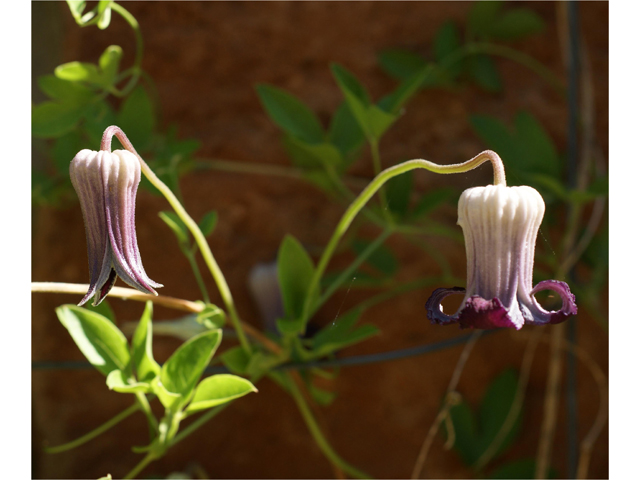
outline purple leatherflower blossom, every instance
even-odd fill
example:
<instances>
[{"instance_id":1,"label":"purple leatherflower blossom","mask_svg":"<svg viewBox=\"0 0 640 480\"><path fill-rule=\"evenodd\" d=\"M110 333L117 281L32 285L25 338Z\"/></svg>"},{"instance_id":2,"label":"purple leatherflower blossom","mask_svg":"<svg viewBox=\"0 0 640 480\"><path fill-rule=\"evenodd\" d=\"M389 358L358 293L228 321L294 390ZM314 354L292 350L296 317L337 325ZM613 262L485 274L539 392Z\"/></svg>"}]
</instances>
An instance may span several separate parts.
<instances>
[{"instance_id":1,"label":"purple leatherflower blossom","mask_svg":"<svg viewBox=\"0 0 640 480\"><path fill-rule=\"evenodd\" d=\"M137 243L135 227L135 202L137 189L141 178L141 167L138 159L133 153L123 150L110 151L102 150L97 152L85 149L77 154L70 164L70 177L80 201L86 232L90 277L90 285L87 293L78 305L83 305L94 295L93 305L100 304L113 286L118 275L127 284L145 293L157 295L154 289L163 286L149 279L142 265Z\"/></svg>"},{"instance_id":2,"label":"purple leatherflower blossom","mask_svg":"<svg viewBox=\"0 0 640 480\"><path fill-rule=\"evenodd\" d=\"M526 324L542 325L559 323L577 313L575 298L566 283L555 280L544 280L532 288L535 241L544 214L545 206L543 199L536 190L528 186L510 187L503 185L490 185L466 189L460 197L458 207L458 223L463 230L467 257L467 287L463 302L456 314L451 316L444 314L440 303L449 294L465 292L463 288L455 287L450 289L442 288L435 290L426 303L427 316L434 323L442 324L458 323L461 328L474 328L487 329L507 327L519 330ZM548 311L542 308L533 295L542 290L552 290L558 293L562 300L562 308L557 311Z\"/></svg>"}]
</instances>

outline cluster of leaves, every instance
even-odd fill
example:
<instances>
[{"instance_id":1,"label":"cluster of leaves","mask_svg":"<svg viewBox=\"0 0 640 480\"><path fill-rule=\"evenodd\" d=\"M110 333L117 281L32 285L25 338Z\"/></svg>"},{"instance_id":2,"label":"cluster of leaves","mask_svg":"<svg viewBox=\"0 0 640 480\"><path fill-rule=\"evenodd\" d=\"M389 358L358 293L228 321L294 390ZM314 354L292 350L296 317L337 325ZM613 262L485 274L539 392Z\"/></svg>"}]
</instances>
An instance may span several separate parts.
<instances>
[{"instance_id":1,"label":"cluster of leaves","mask_svg":"<svg viewBox=\"0 0 640 480\"><path fill-rule=\"evenodd\" d=\"M482 474L489 460L497 458L503 454L514 442L517 438L522 426L522 409L506 431L502 432L503 426L506 422L517 394L518 380L516 372L512 369L508 368L496 377L487 388L477 412L464 400L450 408L450 415L455 433L455 441L453 447L458 453L465 465L478 469ZM496 479L501 478L535 478L535 459L522 459L507 463L496 468L487 475L483 474L483 478ZM494 442L499 434L502 439L491 457L480 462L483 456ZM555 472L551 471L545 478L555 478Z\"/></svg>"},{"instance_id":2,"label":"cluster of leaves","mask_svg":"<svg viewBox=\"0 0 640 480\"><path fill-rule=\"evenodd\" d=\"M283 130L283 144L292 161L293 165L304 170L308 178L327 191L335 190L335 179L332 174L342 175L357 158L365 142L378 142L387 129L398 119L401 107L418 89L424 77L428 76L428 70L417 72L415 76L402 83L399 88L376 103L372 101L367 91L351 72L339 65L335 64L331 67L336 82L344 95L345 100L334 113L327 131L325 131L315 113L295 96L274 86L263 84L256 86L258 94L267 114Z\"/></svg>"},{"instance_id":3,"label":"cluster of leaves","mask_svg":"<svg viewBox=\"0 0 640 480\"><path fill-rule=\"evenodd\" d=\"M145 155L156 172L172 189L176 190L178 177L191 169L190 157L201 146L197 140L178 140L175 126L170 126L166 132L158 132L157 127L158 109L149 94L154 88L149 79L145 88L137 82L142 72L138 63L123 71L121 64L123 52L119 45L111 45L106 48L98 60L97 64L75 61L59 65L52 75L41 76L36 80L40 89L49 99L34 106L32 112L32 136L40 140L36 147L50 161L46 168L33 171L32 186L33 201L37 204L60 205L73 196L68 172L69 164L78 151L90 145L99 146L102 133L108 126L116 124L122 128L141 154ZM113 2L103 0L91 11L83 14L86 1L68 1L70 9L79 25L86 26L96 24L100 29L108 28ZM120 99L118 109L112 108L113 99ZM145 180L142 186L155 191ZM127 83L121 90L117 86L128 79Z\"/></svg>"},{"instance_id":4,"label":"cluster of leaves","mask_svg":"<svg viewBox=\"0 0 640 480\"><path fill-rule=\"evenodd\" d=\"M85 308L65 304L56 310L57 316L87 359L99 372L106 376L106 383L110 390L136 395L141 409L148 408L147 395L158 398L166 410L164 417L157 423L150 409L146 411L153 436L148 447L136 448L137 452L150 452L157 459L171 446L182 420L192 415L236 399L256 390L249 380L230 374L220 374L200 379L222 340L221 318L215 306L209 306L208 313L201 316L201 322L209 328L183 343L161 367L155 360L152 351L152 303L148 301L130 344L115 323L115 319ZM102 308L103 312L111 315L109 309Z\"/></svg>"},{"instance_id":5,"label":"cluster of leaves","mask_svg":"<svg viewBox=\"0 0 640 480\"><path fill-rule=\"evenodd\" d=\"M432 44L430 58L426 58L421 55L405 49L390 49L380 52L378 59L380 66L393 77L403 81L427 66L431 66L434 74L426 78L422 86L426 88L451 88L461 81L470 81L489 92L495 93L503 90L503 84L494 62L490 56L484 53L479 53L477 47L479 42L496 41L515 41L544 30L544 22L536 13L526 8L514 8L503 11L503 1L480 1L474 3L468 14L464 33L460 32L455 22L449 21L443 24L437 32Z\"/></svg>"}]
</instances>

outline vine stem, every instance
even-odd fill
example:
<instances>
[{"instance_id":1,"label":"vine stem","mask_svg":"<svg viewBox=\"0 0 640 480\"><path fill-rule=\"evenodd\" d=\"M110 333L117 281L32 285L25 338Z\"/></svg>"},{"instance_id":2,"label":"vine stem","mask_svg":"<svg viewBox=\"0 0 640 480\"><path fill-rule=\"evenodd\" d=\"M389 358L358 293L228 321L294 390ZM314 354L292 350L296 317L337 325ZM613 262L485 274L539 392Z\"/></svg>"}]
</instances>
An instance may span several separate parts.
<instances>
[{"instance_id":1,"label":"vine stem","mask_svg":"<svg viewBox=\"0 0 640 480\"><path fill-rule=\"evenodd\" d=\"M488 160L492 163L494 174L494 184L507 186L503 163L499 156L493 151L488 150L482 152L466 162L449 165L441 165L422 159L410 160L388 168L379 173L349 206L341 218L320 259L309 286L303 310L302 318L306 324L312 309L313 297L312 293L317 287L340 240L351 224L355 217L371 198L387 181L396 176L412 170L421 168L435 173L444 174L462 173L474 169Z\"/></svg>"},{"instance_id":2,"label":"vine stem","mask_svg":"<svg viewBox=\"0 0 640 480\"><path fill-rule=\"evenodd\" d=\"M460 402L460 396L455 391L465 365L477 341L484 332L480 330L476 330L468 340L459 358L453 374L446 391L444 404L433 422L423 443L412 472L411 479L418 479L423 469L427 456L429 450L437 433L438 428L448 415L450 408Z\"/></svg>"},{"instance_id":3,"label":"vine stem","mask_svg":"<svg viewBox=\"0 0 640 480\"><path fill-rule=\"evenodd\" d=\"M361 264L365 262L366 260L393 232L391 228L387 228L370 244L367 247L341 274L325 291L313 308L313 311L317 311L335 292L340 286L344 284L347 280Z\"/></svg>"},{"instance_id":4,"label":"vine stem","mask_svg":"<svg viewBox=\"0 0 640 480\"><path fill-rule=\"evenodd\" d=\"M489 445L478 459L473 466L474 470L481 471L496 454L516 422L525 399L525 393L529 378L533 362L535 351L543 332L543 329L536 329L530 338L524 353L520 371L520 374L515 395L506 417L502 425Z\"/></svg>"},{"instance_id":5,"label":"vine stem","mask_svg":"<svg viewBox=\"0 0 640 480\"><path fill-rule=\"evenodd\" d=\"M123 477L123 479L132 479L136 477L147 465L156 459L156 455L150 451L132 470Z\"/></svg>"},{"instance_id":6,"label":"vine stem","mask_svg":"<svg viewBox=\"0 0 640 480\"><path fill-rule=\"evenodd\" d=\"M165 197L176 213L191 232L200 250L206 265L209 269L218 288L233 325L237 333L240 344L247 353L251 353L251 348L242 328L238 314L236 310L232 295L225 278L217 263L205 238L197 224L187 212L169 187L159 179L137 152L123 131L118 126L110 126L104 131L100 149L110 151L112 136L116 136L124 147L136 156L140 162L142 171L147 178Z\"/></svg>"},{"instance_id":7,"label":"vine stem","mask_svg":"<svg viewBox=\"0 0 640 480\"><path fill-rule=\"evenodd\" d=\"M374 172L377 176L382 170L378 138L374 137L370 139L370 147L374 168ZM388 207L389 202L388 201L385 188L382 185L378 193L381 205L383 216L388 225L393 225L394 221Z\"/></svg>"},{"instance_id":8,"label":"vine stem","mask_svg":"<svg viewBox=\"0 0 640 480\"><path fill-rule=\"evenodd\" d=\"M348 463L335 452L323 434L314 416L301 391L290 373L286 375L288 389L296 404L312 436L321 450L334 466L340 469L355 478L362 479L372 478L371 476L361 471Z\"/></svg>"},{"instance_id":9,"label":"vine stem","mask_svg":"<svg viewBox=\"0 0 640 480\"><path fill-rule=\"evenodd\" d=\"M119 91L117 89L111 93L119 97L127 96L136 84L142 72L141 65L143 53L143 40L139 24L133 15L121 5L115 2L111 2L111 9L116 12L128 23L135 33L136 43L136 54L133 67L131 67L132 73L131 78L125 87Z\"/></svg>"},{"instance_id":10,"label":"vine stem","mask_svg":"<svg viewBox=\"0 0 640 480\"><path fill-rule=\"evenodd\" d=\"M149 423L150 433L151 438L153 438L153 434L158 431L158 425L157 420L153 414L149 403L144 393L140 392L135 393L136 398L140 405L141 409L145 414Z\"/></svg>"},{"instance_id":11,"label":"vine stem","mask_svg":"<svg viewBox=\"0 0 640 480\"><path fill-rule=\"evenodd\" d=\"M137 411L141 409L140 404L136 403L123 411L92 431L68 443L54 447L45 447L45 453L54 454L64 452L80 446L105 432Z\"/></svg>"},{"instance_id":12,"label":"vine stem","mask_svg":"<svg viewBox=\"0 0 640 480\"><path fill-rule=\"evenodd\" d=\"M542 479L547 478L547 474L550 462L551 450L558 412L558 407L560 391L560 385L562 373L562 352L561 348L566 330L565 324L559 324L551 333L551 343L550 347L551 351L549 361L546 391L544 401L543 419L536 458L535 479Z\"/></svg>"},{"instance_id":13,"label":"vine stem","mask_svg":"<svg viewBox=\"0 0 640 480\"><path fill-rule=\"evenodd\" d=\"M142 302L150 301L156 304L177 310L192 313L199 313L205 308L204 304L160 295L156 296L148 294L143 294L136 290L130 288L118 287L113 287L109 294L110 297L119 298L126 300L132 300ZM84 294L88 290L89 284L77 284L50 282L32 282L30 291L40 293L49 293ZM263 344L267 348L275 353L279 353L281 349L279 345L271 340L254 327L240 320L240 325L246 334Z\"/></svg>"}]
</instances>

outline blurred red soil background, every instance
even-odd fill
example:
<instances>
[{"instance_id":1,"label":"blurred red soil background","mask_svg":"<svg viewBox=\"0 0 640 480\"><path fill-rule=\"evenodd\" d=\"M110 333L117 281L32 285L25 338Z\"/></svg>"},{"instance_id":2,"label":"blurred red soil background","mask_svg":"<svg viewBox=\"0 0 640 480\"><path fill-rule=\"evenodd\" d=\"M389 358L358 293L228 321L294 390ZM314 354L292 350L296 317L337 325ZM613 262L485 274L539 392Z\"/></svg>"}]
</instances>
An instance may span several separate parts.
<instances>
[{"instance_id":1,"label":"blurred red soil background","mask_svg":"<svg viewBox=\"0 0 640 480\"><path fill-rule=\"evenodd\" d=\"M419 53L429 53L436 30L449 19L463 26L470 2L126 2L125 6L140 22L145 44L143 68L155 82L162 111L161 128L176 123L180 137L202 141L198 157L287 166L279 131L262 109L253 85L267 82L295 94L315 111L325 126L343 98L328 69L331 62L338 62L353 72L377 99L397 85L377 64L376 53L389 48L407 48ZM331 387L339 395L329 407L320 407L322 425L339 455L378 478L401 478L409 476L424 437L435 417L462 346L432 354L390 362L343 368ZM317 260L344 208L301 180L205 170L182 178L186 209L196 218L215 208L220 219L210 245L228 280L242 318L260 328L259 312L247 289L247 275L254 264L273 260L283 236L291 233L303 243ZM313 441L291 398L271 382L259 382L259 393L241 399L145 470L142 476L163 476L197 463L212 478L332 478L334 472ZM546 128L560 151L566 151L567 103L530 70L506 60L495 59L504 83L504 91L493 95L470 85L454 91L428 90L418 93L408 104L404 116L387 133L380 146L385 167L414 157L443 163L460 162L487 148L468 125L469 114L489 114L509 123L519 110L531 112ZM129 448L149 440L144 417L138 414L80 448L54 456L43 453L43 444L56 445L78 438L132 404L132 397L108 391L102 376L93 370L38 370L33 372L33 478L96 478L111 472L115 479L127 473L141 458ZM33 2L33 75L51 73L57 64L74 60L94 62L110 43L123 46L123 65L131 64L135 50L133 31L115 14L108 30L76 27L64 2ZM85 236L79 207L64 209L36 208L33 213L33 281L88 282ZM157 211L169 209L165 200L142 190L138 196L137 227L140 248L149 277L164 284L161 294L195 300L199 292L189 267ZM347 350L344 355L373 353L423 344L461 335L457 327L436 327L427 321L423 306L432 289L410 292L367 311L362 321L379 326L383 334ZM479 340L457 388L474 407L478 404L488 383L507 367L519 368L529 329L520 332L502 331ZM608 148L608 4L604 2L579 3L581 33L591 62L595 95L597 139L605 152ZM80 296L33 294L33 361L83 360L82 355L57 319L53 309L63 303L76 303ZM539 345L524 405L523 431L508 452L492 465L537 455L548 365L548 342ZM558 29L558 4L553 2L517 2L537 12L546 21L546 31L513 44L565 79ZM408 281L438 272L437 264L402 238L392 237L388 243L402 263L400 279ZM608 336L583 308L578 315L578 342L606 372L608 367ZM473 478L454 451L444 450L444 437L439 434L428 458L425 473L429 478ZM585 436L598 410L598 392L588 369L578 365L579 439ZM441 177L424 172L415 175L418 192L435 186L450 185L460 190L492 181L489 166L466 175ZM313 320L323 326L344 310L372 294L367 290L340 291ZM563 394L550 462L561 478L567 476L565 402ZM594 446L589 478L608 478L608 436L605 428ZM466 277L463 247L435 237L429 240L451 261L456 275ZM138 319L144 305L113 299L110 303L121 322ZM156 359L165 360L180 342L159 336L154 340ZM371 178L371 165L367 150L350 173ZM175 318L174 312L156 306L154 320ZM452 206L441 215L453 228L457 216ZM210 293L216 292L215 284L204 275Z\"/></svg>"}]
</instances>

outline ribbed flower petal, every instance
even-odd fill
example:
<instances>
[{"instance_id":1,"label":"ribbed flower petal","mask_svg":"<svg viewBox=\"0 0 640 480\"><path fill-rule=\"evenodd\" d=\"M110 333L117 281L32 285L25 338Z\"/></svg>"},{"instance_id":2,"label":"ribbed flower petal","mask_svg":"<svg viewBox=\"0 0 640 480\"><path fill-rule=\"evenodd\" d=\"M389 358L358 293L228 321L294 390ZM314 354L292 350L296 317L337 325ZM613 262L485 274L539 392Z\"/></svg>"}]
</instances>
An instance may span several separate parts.
<instances>
[{"instance_id":1,"label":"ribbed flower petal","mask_svg":"<svg viewBox=\"0 0 640 480\"><path fill-rule=\"evenodd\" d=\"M129 285L145 293L157 295L154 288L163 287L149 278L143 268L138 248L135 227L135 200L140 177L140 165L138 159L130 152L121 150L113 152L103 151L97 152L84 149L71 161L70 170L71 180L80 200L87 237L90 277L90 288L79 304L83 306L93 295L94 299L93 305L98 305L110 291L119 275Z\"/></svg>"},{"instance_id":2,"label":"ribbed flower petal","mask_svg":"<svg viewBox=\"0 0 640 480\"><path fill-rule=\"evenodd\" d=\"M536 190L528 186L510 187L503 185L489 185L465 190L460 198L458 206L458 223L463 230L467 257L467 285L465 297L457 313L451 316L443 313L440 303L447 295L461 292L465 289L436 289L426 304L428 318L434 322L442 325L457 322L463 328L511 328L520 329L527 323L537 324L558 323L577 313L575 299L566 283L548 279L532 288L535 242L545 209L544 201ZM537 292L546 289L556 291L562 296L563 306L559 311L549 312L543 309L533 296Z\"/></svg>"},{"instance_id":3,"label":"ribbed flower petal","mask_svg":"<svg viewBox=\"0 0 640 480\"><path fill-rule=\"evenodd\" d=\"M83 305L100 289L109 276L111 268L111 261L108 251L109 242L105 218L104 201L102 193L102 182L100 168L102 157L101 153L85 149L77 154L70 164L70 178L79 199L84 220L89 262L90 282L89 290L78 305Z\"/></svg>"},{"instance_id":4,"label":"ribbed flower petal","mask_svg":"<svg viewBox=\"0 0 640 480\"><path fill-rule=\"evenodd\" d=\"M114 268L123 281L133 287L149 294L157 294L153 288L162 286L149 278L143 268L138 248L135 227L135 202L138 185L140 181L140 165L138 159L129 151L117 150L110 154L110 159L105 158L102 167L102 176L104 191L104 199L107 227L113 253L112 258Z\"/></svg>"}]
</instances>

